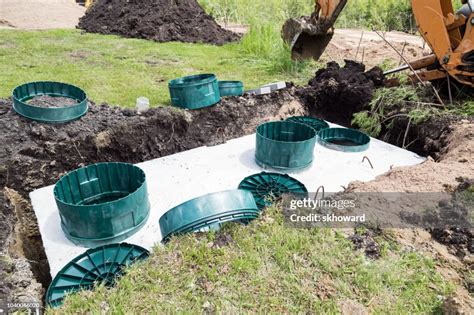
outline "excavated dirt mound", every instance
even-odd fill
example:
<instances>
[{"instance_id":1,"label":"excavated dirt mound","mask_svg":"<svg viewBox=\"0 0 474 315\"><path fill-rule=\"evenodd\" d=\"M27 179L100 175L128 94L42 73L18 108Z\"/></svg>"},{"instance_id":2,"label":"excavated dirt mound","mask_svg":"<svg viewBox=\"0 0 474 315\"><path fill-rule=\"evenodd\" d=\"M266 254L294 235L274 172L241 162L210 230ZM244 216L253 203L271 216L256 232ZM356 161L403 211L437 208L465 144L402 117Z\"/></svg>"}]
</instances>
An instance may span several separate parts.
<instances>
[{"instance_id":1,"label":"excavated dirt mound","mask_svg":"<svg viewBox=\"0 0 474 315\"><path fill-rule=\"evenodd\" d=\"M98 0L79 21L78 27L88 32L119 35L131 38L139 38L163 42L175 41L195 43L199 42L219 45L238 40L238 35L219 26L214 19L203 10L196 0Z\"/></svg>"},{"instance_id":2,"label":"excavated dirt mound","mask_svg":"<svg viewBox=\"0 0 474 315\"><path fill-rule=\"evenodd\" d=\"M318 70L314 78L309 81L309 85L300 91L300 95L311 114L345 126L350 126L353 113L359 112L369 103L373 96L375 89L383 85L384 79L383 73L381 69L377 67L365 72L365 65L352 61L347 60L345 65L342 69L337 63L333 62L328 63L326 68Z\"/></svg>"}]
</instances>

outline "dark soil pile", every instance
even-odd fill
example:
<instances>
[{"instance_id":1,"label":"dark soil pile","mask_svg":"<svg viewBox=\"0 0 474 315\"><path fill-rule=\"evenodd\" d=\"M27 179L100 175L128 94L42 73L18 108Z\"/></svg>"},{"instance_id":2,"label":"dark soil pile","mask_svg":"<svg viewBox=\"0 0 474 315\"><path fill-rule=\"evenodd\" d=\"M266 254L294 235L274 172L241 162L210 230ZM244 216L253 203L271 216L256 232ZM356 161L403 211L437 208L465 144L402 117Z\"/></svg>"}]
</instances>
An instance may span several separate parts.
<instances>
[{"instance_id":1,"label":"dark soil pile","mask_svg":"<svg viewBox=\"0 0 474 315\"><path fill-rule=\"evenodd\" d=\"M163 42L175 41L195 43L199 42L219 45L238 40L238 35L219 26L214 19L203 10L196 0L98 0L94 4L79 21L78 27L88 32L106 34L114 34L132 38L139 38Z\"/></svg>"},{"instance_id":2,"label":"dark soil pile","mask_svg":"<svg viewBox=\"0 0 474 315\"><path fill-rule=\"evenodd\" d=\"M47 95L40 95L42 96L37 96L32 99L28 102L31 105L44 108L51 108L66 107L70 106L77 105L77 101L73 99L65 97L54 97Z\"/></svg>"},{"instance_id":3,"label":"dark soil pile","mask_svg":"<svg viewBox=\"0 0 474 315\"><path fill-rule=\"evenodd\" d=\"M350 126L353 113L359 112L369 103L372 98L376 88L383 86L384 78L382 70L377 67L365 72L365 65L350 60L346 60L346 65L342 68L335 62L328 63L326 68L318 70L314 78L309 81L309 85L300 91L300 96L311 114L341 125Z\"/></svg>"}]
</instances>

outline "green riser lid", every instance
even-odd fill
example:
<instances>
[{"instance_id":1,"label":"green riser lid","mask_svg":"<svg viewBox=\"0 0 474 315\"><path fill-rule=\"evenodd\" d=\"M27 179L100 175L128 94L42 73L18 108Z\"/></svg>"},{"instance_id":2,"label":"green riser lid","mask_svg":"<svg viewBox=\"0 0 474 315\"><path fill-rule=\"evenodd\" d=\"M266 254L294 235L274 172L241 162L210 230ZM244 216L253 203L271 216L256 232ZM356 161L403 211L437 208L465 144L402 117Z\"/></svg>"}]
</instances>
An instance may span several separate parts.
<instances>
[{"instance_id":1,"label":"green riser lid","mask_svg":"<svg viewBox=\"0 0 474 315\"><path fill-rule=\"evenodd\" d=\"M59 271L50 285L46 294L46 304L53 308L61 306L66 295L83 290L91 290L95 285L104 284L107 286L114 286L115 280L123 274L125 268L136 262L144 260L149 257L149 252L140 246L124 243L119 244L111 244L88 250L75 258Z\"/></svg>"},{"instance_id":2,"label":"green riser lid","mask_svg":"<svg viewBox=\"0 0 474 315\"><path fill-rule=\"evenodd\" d=\"M218 84L221 97L226 96L239 96L243 95L244 91L244 87L243 82L239 81L219 81Z\"/></svg>"},{"instance_id":3,"label":"green riser lid","mask_svg":"<svg viewBox=\"0 0 474 315\"><path fill-rule=\"evenodd\" d=\"M145 173L139 167L126 163L111 162L90 165L73 171L62 177L54 187L54 194L61 219L61 226L67 238L77 245L92 247L121 241L136 233L146 222L149 215L150 205L148 197Z\"/></svg>"},{"instance_id":4,"label":"green riser lid","mask_svg":"<svg viewBox=\"0 0 474 315\"><path fill-rule=\"evenodd\" d=\"M65 123L79 118L87 112L88 108L88 103L86 93L81 89L72 85L64 83L47 81L40 81L27 83L19 86L14 89L12 94L13 98L13 109L19 114L29 119L42 122L51 123ZM43 108L26 103L31 99L42 95L48 95L54 97L64 97L73 99L77 101L77 105L51 108Z\"/></svg>"},{"instance_id":5,"label":"green riser lid","mask_svg":"<svg viewBox=\"0 0 474 315\"><path fill-rule=\"evenodd\" d=\"M329 128L321 130L318 134L318 143L330 149L345 152L360 152L364 151L368 149L370 144L370 137L362 132L353 129L345 128Z\"/></svg>"},{"instance_id":6,"label":"green riser lid","mask_svg":"<svg viewBox=\"0 0 474 315\"><path fill-rule=\"evenodd\" d=\"M253 194L258 207L261 210L266 207L271 205L273 201L280 199L285 194L293 194L299 197L306 197L308 192L304 184L286 174L263 172L246 177L242 180L238 188L249 191Z\"/></svg>"},{"instance_id":7,"label":"green riser lid","mask_svg":"<svg viewBox=\"0 0 474 315\"><path fill-rule=\"evenodd\" d=\"M316 141L316 131L312 128L300 123L285 121L278 121L276 122L271 122L260 125L257 129L256 138L256 161L260 166L286 170L301 169L309 166L313 162L314 149Z\"/></svg>"},{"instance_id":8,"label":"green riser lid","mask_svg":"<svg viewBox=\"0 0 474 315\"><path fill-rule=\"evenodd\" d=\"M197 75L189 76L171 80L168 85L172 105L178 107L186 109L198 109L214 105L220 101L220 96L217 78L214 74L201 74Z\"/></svg>"},{"instance_id":9,"label":"green riser lid","mask_svg":"<svg viewBox=\"0 0 474 315\"><path fill-rule=\"evenodd\" d=\"M169 210L159 219L160 227L164 242L168 241L171 236L190 232L203 231L211 229L215 230L219 229L220 225L225 222L237 221L245 223L257 217L259 212L253 196L250 192L242 190L230 190L204 195L185 202Z\"/></svg>"}]
</instances>

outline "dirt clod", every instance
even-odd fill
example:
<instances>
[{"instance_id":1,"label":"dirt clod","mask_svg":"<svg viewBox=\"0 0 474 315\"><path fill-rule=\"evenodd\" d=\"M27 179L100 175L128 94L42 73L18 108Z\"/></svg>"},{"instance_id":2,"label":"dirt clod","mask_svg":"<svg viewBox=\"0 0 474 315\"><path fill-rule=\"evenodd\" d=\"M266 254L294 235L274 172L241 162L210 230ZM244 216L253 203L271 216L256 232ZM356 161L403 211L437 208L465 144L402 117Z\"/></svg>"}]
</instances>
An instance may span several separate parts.
<instances>
[{"instance_id":1,"label":"dirt clod","mask_svg":"<svg viewBox=\"0 0 474 315\"><path fill-rule=\"evenodd\" d=\"M326 68L317 71L314 78L309 81L309 85L301 90L300 94L310 113L316 115L332 122L347 126L351 126L352 114L362 110L370 101L376 88L383 85L384 78L382 70L376 67L365 73L365 66L354 61L346 60L345 66L341 68L337 63L333 62L328 63Z\"/></svg>"},{"instance_id":2,"label":"dirt clod","mask_svg":"<svg viewBox=\"0 0 474 315\"><path fill-rule=\"evenodd\" d=\"M357 231L352 235L347 238L353 243L356 250L363 250L366 256L370 258L374 258L375 259L381 257L381 251L380 247L374 237L375 233L370 230L366 230L362 232Z\"/></svg>"},{"instance_id":3,"label":"dirt clod","mask_svg":"<svg viewBox=\"0 0 474 315\"><path fill-rule=\"evenodd\" d=\"M203 10L196 0L182 0L178 1L158 0L98 0L92 6L80 20L78 26L79 28L92 33L113 34L131 38L139 38L162 42L176 41L193 43L200 42L219 45L238 40L240 36L219 26L214 19Z\"/></svg>"},{"instance_id":4,"label":"dirt clod","mask_svg":"<svg viewBox=\"0 0 474 315\"><path fill-rule=\"evenodd\" d=\"M218 248L226 246L234 242L234 241L231 235L225 232L221 232L219 233L218 233L213 243L214 243L214 247Z\"/></svg>"}]
</instances>

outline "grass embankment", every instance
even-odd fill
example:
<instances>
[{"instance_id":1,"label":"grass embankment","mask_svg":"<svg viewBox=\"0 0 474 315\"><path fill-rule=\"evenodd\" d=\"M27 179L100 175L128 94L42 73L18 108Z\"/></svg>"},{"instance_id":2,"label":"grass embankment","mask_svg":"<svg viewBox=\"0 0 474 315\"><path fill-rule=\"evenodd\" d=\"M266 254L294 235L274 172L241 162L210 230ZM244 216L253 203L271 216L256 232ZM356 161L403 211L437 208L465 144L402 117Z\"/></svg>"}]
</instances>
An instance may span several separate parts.
<instances>
[{"instance_id":1,"label":"grass embankment","mask_svg":"<svg viewBox=\"0 0 474 315\"><path fill-rule=\"evenodd\" d=\"M265 210L265 215L247 226L237 225L228 225L218 233L191 234L175 238L165 246L156 246L153 255L143 264L133 266L114 288L99 287L93 292L84 292L68 297L65 305L55 313L96 313L107 311L116 314L134 313L138 314L149 313L162 314L178 312L193 313L218 311L231 314L236 312L279 313L337 313L343 301L351 300L360 303L374 313L387 314L431 313L438 310L443 298L453 289L435 270L434 261L408 249L399 248L387 235L376 238L382 249L382 257L375 260L367 258L362 252L354 250L351 242L341 233L328 229L297 229L289 227L284 223L283 216L276 206Z\"/></svg>"},{"instance_id":2,"label":"grass embankment","mask_svg":"<svg viewBox=\"0 0 474 315\"><path fill-rule=\"evenodd\" d=\"M444 104L432 103L436 100L431 87L404 85L393 88L381 88L376 90L374 96L369 105L369 109L354 114L352 124L359 127L361 131L363 131L373 137L379 137L383 127L391 129L393 120L402 116L408 118L412 127L435 117L451 117L468 118L474 116L474 102L472 99L472 92L466 87L459 87L453 86L452 91L455 96L452 105L447 99Z\"/></svg>"},{"instance_id":3,"label":"grass embankment","mask_svg":"<svg viewBox=\"0 0 474 315\"><path fill-rule=\"evenodd\" d=\"M0 97L8 97L15 86L26 82L38 80L50 80L66 82L82 87L93 101L120 105L124 107L133 107L138 96L147 96L153 105L169 104L169 97L167 83L170 79L185 75L209 72L217 74L221 80L242 80L247 88L253 88L277 80L283 80L304 83L313 70L308 67L299 71L291 71L291 60L284 60L290 67L286 69L279 66L274 60L246 52L241 43L235 43L222 46L216 46L200 44L172 43L159 43L137 39L127 39L114 36L91 34L82 34L77 30L25 31L13 30L0 30L0 73L2 73L2 83L0 87Z\"/></svg>"}]
</instances>

